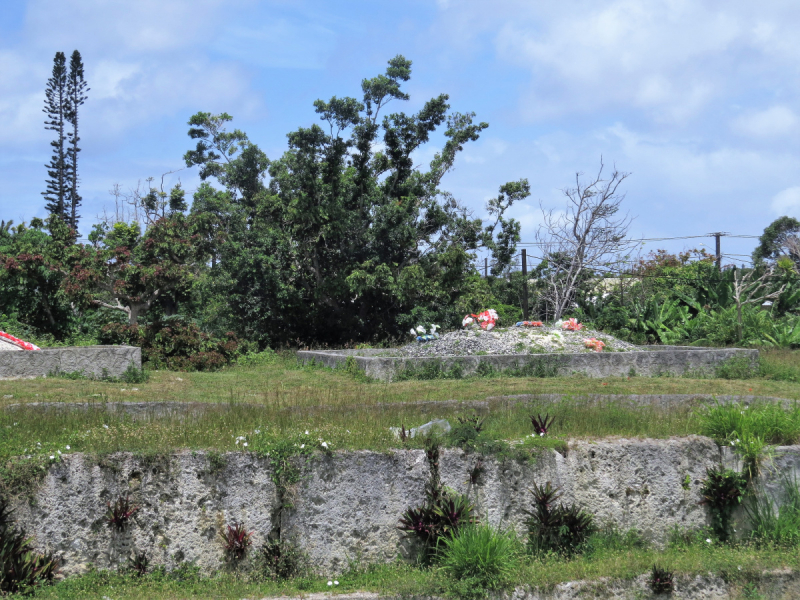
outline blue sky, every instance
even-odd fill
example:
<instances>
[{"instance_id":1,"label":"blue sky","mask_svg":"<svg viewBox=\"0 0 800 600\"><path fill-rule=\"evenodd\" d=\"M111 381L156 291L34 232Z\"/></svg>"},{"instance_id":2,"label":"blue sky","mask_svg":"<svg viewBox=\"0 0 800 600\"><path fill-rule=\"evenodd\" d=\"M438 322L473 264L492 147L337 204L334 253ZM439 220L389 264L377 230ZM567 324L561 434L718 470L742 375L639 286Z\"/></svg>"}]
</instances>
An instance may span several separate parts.
<instances>
[{"instance_id":1,"label":"blue sky","mask_svg":"<svg viewBox=\"0 0 800 600\"><path fill-rule=\"evenodd\" d=\"M42 196L51 134L43 128L44 89L56 51L81 50L91 91L82 113L82 234L112 200L108 192L116 182L129 189L141 180L183 167L182 154L191 147L186 122L196 111L224 112L274 159L285 150L285 133L315 122L314 99L358 94L361 79L383 72L388 59L399 53L414 61L409 102L391 109L412 111L440 92L449 93L453 111L472 111L491 125L479 141L467 148L443 185L481 216L486 202L503 182L528 177L533 193L529 201L514 207L512 215L521 221L523 239L532 241L541 217L540 205L558 209L577 171L594 174L600 160L632 174L625 184L625 206L635 218L630 234L647 238L701 235L715 230L756 236L778 215L800 216L800 3L792 0L663 0L577 0L557 3L527 0L356 1L204 0L0 0L0 219L21 221L44 215ZM724 253L749 255L756 240L730 238L723 241ZM199 183L195 171L185 169L169 177L191 191ZM650 243L643 249L680 249L713 239ZM436 152L438 137L418 157L421 162Z\"/></svg>"}]
</instances>

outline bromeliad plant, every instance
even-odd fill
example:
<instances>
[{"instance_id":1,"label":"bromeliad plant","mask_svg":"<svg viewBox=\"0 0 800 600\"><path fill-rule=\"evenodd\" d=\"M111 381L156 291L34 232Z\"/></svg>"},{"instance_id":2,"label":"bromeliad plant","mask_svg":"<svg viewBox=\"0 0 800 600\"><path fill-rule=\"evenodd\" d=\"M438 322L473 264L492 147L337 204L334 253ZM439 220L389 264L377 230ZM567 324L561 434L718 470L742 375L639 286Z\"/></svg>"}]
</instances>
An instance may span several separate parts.
<instances>
[{"instance_id":1,"label":"bromeliad plant","mask_svg":"<svg viewBox=\"0 0 800 600\"><path fill-rule=\"evenodd\" d=\"M414 537L422 543L423 551L422 555L423 561L429 561L437 551L442 540L452 538L465 525L473 522L474 506L467 497L446 487L441 483L438 464L439 447L432 443L428 443L427 456L431 474L425 489L425 502L422 506L407 509L399 520L398 529Z\"/></svg>"},{"instance_id":2,"label":"bromeliad plant","mask_svg":"<svg viewBox=\"0 0 800 600\"><path fill-rule=\"evenodd\" d=\"M462 321L462 326L466 328L468 327L473 328L480 326L480 328L488 331L494 328L499 318L497 312L493 309L488 309L476 314L472 314L466 315Z\"/></svg>"},{"instance_id":3,"label":"bromeliad plant","mask_svg":"<svg viewBox=\"0 0 800 600\"><path fill-rule=\"evenodd\" d=\"M252 543L252 531L248 532L242 523L234 522L233 525L227 525L227 532L221 532L219 536L223 539L226 557L233 562L238 562L246 556L248 550Z\"/></svg>"},{"instance_id":4,"label":"bromeliad plant","mask_svg":"<svg viewBox=\"0 0 800 600\"><path fill-rule=\"evenodd\" d=\"M674 576L672 572L659 566L654 564L650 575L648 579L649 586L654 594L668 594L674 592Z\"/></svg>"},{"instance_id":5,"label":"bromeliad plant","mask_svg":"<svg viewBox=\"0 0 800 600\"><path fill-rule=\"evenodd\" d=\"M51 554L39 554L34 550L31 540L24 531L16 528L13 524L11 518L11 512L5 500L0 497L0 596L21 592L30 592L32 588L46 581L51 581L58 566L58 560Z\"/></svg>"},{"instance_id":6,"label":"bromeliad plant","mask_svg":"<svg viewBox=\"0 0 800 600\"><path fill-rule=\"evenodd\" d=\"M534 434L540 436L544 436L553 425L556 417L551 417L546 413L543 418L540 414L535 415L530 415L530 419L534 430Z\"/></svg>"},{"instance_id":7,"label":"bromeliad plant","mask_svg":"<svg viewBox=\"0 0 800 600\"><path fill-rule=\"evenodd\" d=\"M107 504L108 508L105 514L106 521L109 527L119 532L124 532L127 528L133 516L140 508L132 505L128 496L124 497L120 496L113 505L110 502Z\"/></svg>"},{"instance_id":8,"label":"bromeliad plant","mask_svg":"<svg viewBox=\"0 0 800 600\"><path fill-rule=\"evenodd\" d=\"M538 486L534 483L531 492L533 496L532 511L523 511L530 516L526 521L529 534L529 544L534 554L547 554L551 553L569 557L582 551L589 537L596 529L592 515L573 505L565 505L559 501L562 496L560 489L553 487L548 481L545 486Z\"/></svg>"}]
</instances>

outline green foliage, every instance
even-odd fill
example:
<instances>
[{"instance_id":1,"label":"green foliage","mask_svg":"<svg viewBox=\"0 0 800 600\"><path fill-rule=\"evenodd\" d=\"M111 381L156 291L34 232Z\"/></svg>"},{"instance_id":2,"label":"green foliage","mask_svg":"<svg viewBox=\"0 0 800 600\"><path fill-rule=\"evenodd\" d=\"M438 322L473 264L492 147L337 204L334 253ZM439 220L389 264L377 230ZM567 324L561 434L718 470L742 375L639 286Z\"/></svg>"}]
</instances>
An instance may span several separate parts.
<instances>
[{"instance_id":1,"label":"green foliage","mask_svg":"<svg viewBox=\"0 0 800 600\"><path fill-rule=\"evenodd\" d=\"M32 540L28 538L24 531L16 528L11 519L11 511L6 500L0 495L0 595L5 595L11 593L30 593L35 587L52 580L59 562L50 554L42 554L35 551L32 544Z\"/></svg>"},{"instance_id":2,"label":"green foliage","mask_svg":"<svg viewBox=\"0 0 800 600\"><path fill-rule=\"evenodd\" d=\"M715 369L715 377L722 379L737 379L741 380L755 378L761 373L758 364L746 356L734 356L718 364Z\"/></svg>"},{"instance_id":3,"label":"green foliage","mask_svg":"<svg viewBox=\"0 0 800 600\"><path fill-rule=\"evenodd\" d=\"M592 515L573 505L556 504L562 496L559 488L553 488L549 481L545 486L538 486L534 483L531 492L533 496L532 511L524 510L530 516L526 521L529 534L529 545L533 553L538 555L555 554L569 557L582 552L589 538L596 530Z\"/></svg>"},{"instance_id":4,"label":"green foliage","mask_svg":"<svg viewBox=\"0 0 800 600\"><path fill-rule=\"evenodd\" d=\"M772 498L762 490L752 495L744 505L751 531L750 538L759 545L771 544L779 546L796 547L800 544L800 492L796 482L785 476L783 482L780 508L776 509Z\"/></svg>"},{"instance_id":5,"label":"green foliage","mask_svg":"<svg viewBox=\"0 0 800 600\"><path fill-rule=\"evenodd\" d=\"M411 75L411 62L400 55L390 60L385 74L362 81L362 98L338 97L313 103L322 124L296 130L288 135L288 151L271 163L243 132L224 130L231 116L198 113L191 118L189 136L198 140L197 148L185 154L187 165L199 165L202 179L214 178L226 188L227 199L208 186L198 191L203 204L211 209L200 234L208 243L213 265L202 291L205 297L224 298L224 302L212 302L220 320L231 325L239 335L262 345L359 342L401 337L407 329L421 321L453 326L463 315L463 296L480 297L486 294L471 262L478 247L488 248L502 266L509 262L519 237L519 223L504 216L509 207L530 193L526 180L503 185L487 207L493 221L485 226L438 186L466 143L477 140L488 124L474 122L474 115L450 112L446 94L430 99L416 114L381 114L387 101L408 101L409 97L401 88ZM445 143L426 169L416 168L411 155L442 128ZM263 183L268 170L269 186Z\"/></svg>"},{"instance_id":6,"label":"green foliage","mask_svg":"<svg viewBox=\"0 0 800 600\"><path fill-rule=\"evenodd\" d=\"M747 480L740 474L732 470L713 467L707 470L707 477L703 483L701 492L704 504L708 507L712 518L712 528L717 538L723 542L728 541L731 535L731 517L734 510L741 504L746 492Z\"/></svg>"},{"instance_id":7,"label":"green foliage","mask_svg":"<svg viewBox=\"0 0 800 600\"><path fill-rule=\"evenodd\" d=\"M307 576L310 572L310 564L308 556L293 543L282 540L269 540L259 550L255 560L256 570L260 576L268 580L281 581Z\"/></svg>"},{"instance_id":8,"label":"green foliage","mask_svg":"<svg viewBox=\"0 0 800 600\"><path fill-rule=\"evenodd\" d=\"M654 564L648 580L648 585L654 594L668 594L674 591L674 576L673 572Z\"/></svg>"},{"instance_id":9,"label":"green foliage","mask_svg":"<svg viewBox=\"0 0 800 600\"><path fill-rule=\"evenodd\" d=\"M503 590L511 585L519 565L523 549L514 532L510 530L498 530L487 524L477 524L464 526L453 537L441 539L439 566L450 577L450 589L458 598L476 598L485 597L489 591Z\"/></svg>"},{"instance_id":10,"label":"green foliage","mask_svg":"<svg viewBox=\"0 0 800 600\"><path fill-rule=\"evenodd\" d=\"M472 521L474 506L466 496L457 493L442 484L439 472L439 447L436 441L429 438L426 442L426 452L430 474L425 490L425 503L417 508L408 508L399 519L398 528L419 541L422 549L421 560L428 563L437 553L443 540L453 537L459 530Z\"/></svg>"},{"instance_id":11,"label":"green foliage","mask_svg":"<svg viewBox=\"0 0 800 600\"><path fill-rule=\"evenodd\" d=\"M168 320L154 323L145 326L116 323L108 324L101 330L100 339L105 344L124 344L142 347L143 362L152 370L162 369L192 371L216 370L230 364L237 359L241 346L237 337L231 332L227 333L224 338L218 338L200 330L197 324L178 318L173 318Z\"/></svg>"},{"instance_id":12,"label":"green foliage","mask_svg":"<svg viewBox=\"0 0 800 600\"><path fill-rule=\"evenodd\" d=\"M776 260L781 256L789 253L786 247L786 242L793 238L796 239L799 231L800 233L800 221L792 217L782 216L777 219L767 226L759 239L759 244L753 252L753 261L757 264L766 260ZM796 260L799 257L792 257Z\"/></svg>"}]
</instances>

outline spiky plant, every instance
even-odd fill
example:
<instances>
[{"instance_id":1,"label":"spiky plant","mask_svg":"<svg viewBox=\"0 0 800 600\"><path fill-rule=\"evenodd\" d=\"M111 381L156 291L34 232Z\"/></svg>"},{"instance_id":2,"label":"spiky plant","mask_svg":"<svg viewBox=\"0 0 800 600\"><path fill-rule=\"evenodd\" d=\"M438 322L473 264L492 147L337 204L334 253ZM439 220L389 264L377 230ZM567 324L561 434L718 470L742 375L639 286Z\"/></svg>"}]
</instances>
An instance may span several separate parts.
<instances>
[{"instance_id":1,"label":"spiky plant","mask_svg":"<svg viewBox=\"0 0 800 600\"><path fill-rule=\"evenodd\" d=\"M542 436L547 434L549 429L551 428L555 420L555 417L551 417L546 413L543 418L540 414L535 415L530 415L530 418L535 434Z\"/></svg>"}]
</instances>

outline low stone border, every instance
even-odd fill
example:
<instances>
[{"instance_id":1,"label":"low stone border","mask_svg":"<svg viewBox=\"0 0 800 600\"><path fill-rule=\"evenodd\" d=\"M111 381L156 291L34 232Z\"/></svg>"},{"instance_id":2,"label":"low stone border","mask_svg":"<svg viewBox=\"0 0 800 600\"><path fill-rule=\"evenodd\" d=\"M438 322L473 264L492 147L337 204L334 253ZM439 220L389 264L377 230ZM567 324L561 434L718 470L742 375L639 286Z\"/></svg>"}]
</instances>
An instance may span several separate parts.
<instances>
[{"instance_id":1,"label":"low stone border","mask_svg":"<svg viewBox=\"0 0 800 600\"><path fill-rule=\"evenodd\" d=\"M73 373L82 372L85 376L104 377L120 377L131 365L141 370L141 349L137 347L123 346L84 346L42 349L38 351L0 351L0 378L31 378L44 376L57 372Z\"/></svg>"},{"instance_id":2,"label":"low stone border","mask_svg":"<svg viewBox=\"0 0 800 600\"><path fill-rule=\"evenodd\" d=\"M481 364L489 365L496 370L517 369L539 365L560 375L580 374L591 377L628 376L633 374L643 376L673 375L678 376L693 372L702 375L711 375L720 363L735 357L744 357L755 367L759 350L731 348L702 348L671 346L655 346L646 350L632 352L535 354L428 357L400 357L384 356L388 351L378 349L356 350L328 350L298 351L297 356L304 364L313 361L334 369L345 364L350 357L369 377L390 382L396 374L405 370L423 368L427 365L438 364L446 371L460 365L463 375L475 374Z\"/></svg>"}]
</instances>

